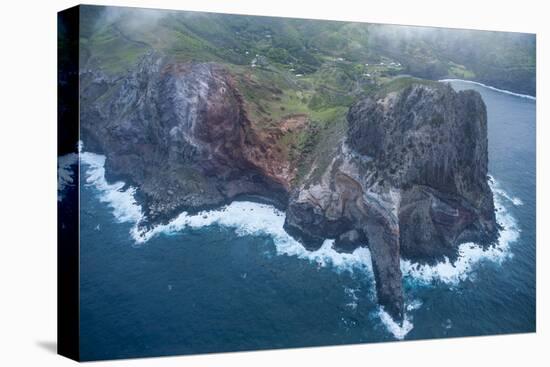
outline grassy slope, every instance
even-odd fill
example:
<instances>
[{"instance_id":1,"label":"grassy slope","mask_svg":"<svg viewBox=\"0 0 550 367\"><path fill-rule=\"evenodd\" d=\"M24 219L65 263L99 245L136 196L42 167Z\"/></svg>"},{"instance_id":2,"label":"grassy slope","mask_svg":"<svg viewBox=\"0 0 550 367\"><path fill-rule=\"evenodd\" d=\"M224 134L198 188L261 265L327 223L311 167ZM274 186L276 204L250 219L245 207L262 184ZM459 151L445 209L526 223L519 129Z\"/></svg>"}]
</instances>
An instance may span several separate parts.
<instances>
[{"instance_id":1,"label":"grassy slope","mask_svg":"<svg viewBox=\"0 0 550 367\"><path fill-rule=\"evenodd\" d=\"M535 94L535 83L536 61L535 53L536 41L534 35L517 33L463 30L439 28L429 28L387 25L375 27L371 33L371 46L381 52L402 61L406 66L406 71L416 76L431 79L446 77L455 77L476 80L521 93Z\"/></svg>"},{"instance_id":2,"label":"grassy slope","mask_svg":"<svg viewBox=\"0 0 550 367\"><path fill-rule=\"evenodd\" d=\"M182 12L84 6L81 10L81 69L99 69L108 74L116 76L135 66L143 55L153 49L158 50L179 62L200 61L223 63L232 72L246 100L250 118L258 129L275 129L284 117L293 114L306 114L311 122L307 128L290 131L279 140L280 148L296 163L300 177L313 165L312 160L316 157L319 165L334 142L345 133L345 115L350 104L358 98L368 93L399 88L411 82L420 82L401 75L407 74L434 79L445 77L471 78L489 82L500 75L504 86L519 84L522 92L528 92L530 76L534 76L534 37L507 33L437 30L427 32L410 27L389 26L354 23ZM512 80L507 85L506 77Z\"/></svg>"}]
</instances>

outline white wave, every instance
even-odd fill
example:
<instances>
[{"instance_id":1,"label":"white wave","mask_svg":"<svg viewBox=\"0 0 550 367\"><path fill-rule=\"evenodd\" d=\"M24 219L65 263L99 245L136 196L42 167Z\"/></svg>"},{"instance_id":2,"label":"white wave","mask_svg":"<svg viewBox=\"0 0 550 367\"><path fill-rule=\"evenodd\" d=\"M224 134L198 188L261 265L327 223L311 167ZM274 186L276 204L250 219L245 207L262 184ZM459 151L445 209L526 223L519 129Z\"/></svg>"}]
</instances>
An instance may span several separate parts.
<instances>
[{"instance_id":1,"label":"white wave","mask_svg":"<svg viewBox=\"0 0 550 367\"><path fill-rule=\"evenodd\" d=\"M141 229L139 225L144 218L141 206L135 200L135 188L126 188L123 182L109 184L105 179L105 157L94 153L83 152L80 159L86 166L86 182L98 189L100 201L107 203L112 208L115 218L120 222L129 222L134 224L130 232L136 243L141 244L158 235L171 235L188 228L199 228L215 225L234 229L237 235L266 235L273 239L277 254L297 257L311 262L320 267L331 267L338 272L359 270L373 279L372 261L370 251L364 247L357 248L353 253L339 253L334 248L334 240L327 239L317 251L308 251L303 245L288 234L284 229L285 213L270 205L243 201L234 202L219 209L190 214L183 212L167 224L158 225L148 230ZM518 239L519 233L515 220L504 208L501 198L506 198L503 190L497 189L494 193L497 221L503 226L497 246L485 249L471 242L460 246L458 260L453 264L448 260L433 266L415 264L401 259L401 269L404 277L410 277L427 283L437 280L447 283L454 284L466 278L475 264L482 260L489 260L500 263L512 255L509 249L510 244ZM397 324L388 313L381 309L377 312L384 326L398 339L403 339L413 327L410 315L406 314L402 325ZM414 301L405 307L408 312L414 311L423 304L419 301ZM355 309L357 302L356 292L352 292L352 302L348 305ZM496 187L493 178L491 186Z\"/></svg>"},{"instance_id":2,"label":"white wave","mask_svg":"<svg viewBox=\"0 0 550 367\"><path fill-rule=\"evenodd\" d=\"M356 293L359 291L359 288L352 288L344 287L344 291L347 296L350 297L350 302L346 303L346 306L354 310L357 308L359 299Z\"/></svg>"},{"instance_id":3,"label":"white wave","mask_svg":"<svg viewBox=\"0 0 550 367\"><path fill-rule=\"evenodd\" d=\"M366 248L358 248L352 253L340 253L333 248L334 240L327 239L318 250L308 251L303 245L288 234L284 229L285 213L270 205L244 201L236 201L220 209L204 211L191 215L185 211L167 224L159 225L148 231L140 231L137 226L132 229L131 235L137 243L143 243L160 234L173 234L188 228L200 228L215 225L234 229L237 235L269 235L275 243L277 254L295 256L302 259L306 259L320 267L331 266L340 271L344 270L351 271L358 269L372 271L370 251Z\"/></svg>"},{"instance_id":4,"label":"white wave","mask_svg":"<svg viewBox=\"0 0 550 367\"><path fill-rule=\"evenodd\" d=\"M135 188L131 187L125 188L125 182L116 182L110 185L105 178L105 156L87 152L82 152L80 155L81 162L87 166L86 175L86 183L93 186L98 189L100 201L108 204L113 211L113 214L119 222L128 222L137 224L143 219L143 215L140 204L139 206L135 199Z\"/></svg>"},{"instance_id":5,"label":"white wave","mask_svg":"<svg viewBox=\"0 0 550 367\"><path fill-rule=\"evenodd\" d=\"M135 191L133 187L125 188L123 181L110 184L105 180L105 157L101 155L87 152L82 152L81 161L86 167L86 184L93 185L99 192L99 199L109 205L116 219L120 222L134 223L130 233L136 243L141 244L160 234L170 235L188 228L199 228L213 225L217 225L234 229L237 235L269 235L275 243L277 254L282 255L294 256L314 263L321 267L331 266L338 271L364 270L368 273L372 274L372 267L370 251L363 247L357 249L352 253L340 253L333 248L334 240L327 239L317 251L308 251L302 244L286 233L283 227L286 214L270 205L243 201L237 201L219 209L204 211L194 214L183 212L167 224L158 225L149 230L145 230L139 227L140 222L144 219L142 208L135 200Z\"/></svg>"},{"instance_id":6,"label":"white wave","mask_svg":"<svg viewBox=\"0 0 550 367\"><path fill-rule=\"evenodd\" d=\"M334 240L327 239L317 251L308 251L303 245L288 234L284 229L285 213L270 205L243 201L237 201L219 209L204 211L194 214L183 212L167 224L158 225L149 230L140 229L139 225L143 217L142 209L134 198L135 188L125 188L123 181L110 184L105 180L104 156L84 151L81 155L82 162L87 165L86 182L95 186L100 191L100 200L109 204L117 221L134 223L131 234L136 243L141 244L160 234L170 235L188 228L199 228L207 226L216 225L234 229L237 235L268 235L274 240L277 253L309 260L320 267L331 266L338 270L361 269L372 275L372 263L370 251L363 246L351 253L340 253L333 248ZM503 206L501 198L510 198L492 177L490 181L494 194L497 220L503 227L497 245L485 249L473 243L462 244L459 248L459 259L453 264L448 259L433 266L416 264L406 260L401 260L401 268L403 275L427 282L437 280L453 284L465 279L475 264L482 260L489 260L500 263L512 255L509 250L510 244L518 239L519 231L516 222ZM517 203L519 199L510 200Z\"/></svg>"},{"instance_id":7,"label":"white wave","mask_svg":"<svg viewBox=\"0 0 550 367\"><path fill-rule=\"evenodd\" d=\"M406 313L403 321L401 326L386 312L382 306L380 306L378 311L378 315L380 319L386 328L395 338L399 340L403 340L408 333L412 330L414 326L409 315Z\"/></svg>"},{"instance_id":8,"label":"white wave","mask_svg":"<svg viewBox=\"0 0 550 367\"><path fill-rule=\"evenodd\" d=\"M468 80L457 79L453 79L451 78L449 79L442 79L438 81L441 82L461 82L468 83L484 87L488 89L502 93L532 100L536 100L536 97L530 95L517 93L487 85L482 83Z\"/></svg>"},{"instance_id":9,"label":"white wave","mask_svg":"<svg viewBox=\"0 0 550 367\"><path fill-rule=\"evenodd\" d=\"M493 190L493 194L496 211L496 218L498 223L503 227L499 234L498 242L495 245L485 249L474 243L465 243L459 246L459 258L453 263L447 259L435 265L424 265L412 262L408 260L401 260L401 269L403 276L413 278L418 281L426 283L430 283L437 280L449 284L455 284L466 279L474 268L475 265L482 261L487 260L500 264L507 259L513 256L510 250L510 245L518 239L520 231L515 220L511 214L507 211L502 202L502 198L505 198L499 190L494 190L495 182L493 178L490 183Z\"/></svg>"},{"instance_id":10,"label":"white wave","mask_svg":"<svg viewBox=\"0 0 550 367\"><path fill-rule=\"evenodd\" d=\"M405 304L405 310L404 319L401 325L398 323L385 311L383 306L378 306L377 314L385 328L398 340L403 340L408 333L414 328L413 319L411 313L416 310L417 310L423 305L422 301L417 299L413 299L413 300Z\"/></svg>"},{"instance_id":11,"label":"white wave","mask_svg":"<svg viewBox=\"0 0 550 367\"><path fill-rule=\"evenodd\" d=\"M418 300L414 299L416 300L413 300L405 306L406 311L413 311L419 309L422 305L423 304L422 301Z\"/></svg>"},{"instance_id":12,"label":"white wave","mask_svg":"<svg viewBox=\"0 0 550 367\"><path fill-rule=\"evenodd\" d=\"M515 206L519 206L523 205L523 201L519 198L511 195L502 189L500 183L497 181L491 176L489 176L490 178L490 185L493 192L512 203Z\"/></svg>"},{"instance_id":13,"label":"white wave","mask_svg":"<svg viewBox=\"0 0 550 367\"><path fill-rule=\"evenodd\" d=\"M78 162L78 155L75 153L71 153L58 157L58 183L57 187L58 195L58 201L62 201L64 197L64 190L69 186L73 186L74 182L75 166Z\"/></svg>"}]
</instances>

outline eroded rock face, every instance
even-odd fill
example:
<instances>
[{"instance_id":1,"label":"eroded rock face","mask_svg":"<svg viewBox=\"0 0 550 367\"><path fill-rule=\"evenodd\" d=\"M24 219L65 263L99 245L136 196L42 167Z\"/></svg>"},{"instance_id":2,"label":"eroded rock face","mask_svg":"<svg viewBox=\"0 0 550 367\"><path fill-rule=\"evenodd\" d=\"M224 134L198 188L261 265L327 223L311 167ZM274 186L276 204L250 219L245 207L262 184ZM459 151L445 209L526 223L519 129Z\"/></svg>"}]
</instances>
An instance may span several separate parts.
<instances>
[{"instance_id":1,"label":"eroded rock face","mask_svg":"<svg viewBox=\"0 0 550 367\"><path fill-rule=\"evenodd\" d=\"M479 94L473 91L455 92L448 86L414 84L400 91L363 99L349 109L347 135L335 148L328 165L312 167L312 173L300 182L295 181L295 169L277 146L277 140L289 130L305 128L308 122L306 115L287 115L274 131L256 131L247 116L246 105L229 72L221 66L213 63L174 63L152 52L135 69L116 79L91 71L81 72L81 137L87 150L105 154L109 179L120 178L138 188L139 199L151 224L169 220L184 210L191 211L220 206L242 196L255 196L287 209L285 229L310 249L318 249L326 238L334 238L337 250L350 252L360 246L368 246L372 254L379 303L397 320L402 320L404 303L400 265L400 258L429 263L457 256L458 245L467 241L489 244L497 235L492 194L487 182L487 124L485 107Z\"/></svg>"},{"instance_id":2,"label":"eroded rock face","mask_svg":"<svg viewBox=\"0 0 550 367\"><path fill-rule=\"evenodd\" d=\"M107 172L137 186L148 218L152 222L164 221L171 218L182 210L195 210L222 205L242 195L256 195L281 206L286 206L288 183L284 175L277 175L278 170L271 169L278 159L265 143L252 129L243 106L243 101L229 73L221 66L210 63L173 64L156 54L151 54L123 78L112 80L100 75L88 73L81 74L83 109L81 113L82 139L87 150L103 152L106 156Z\"/></svg>"},{"instance_id":3,"label":"eroded rock face","mask_svg":"<svg viewBox=\"0 0 550 367\"><path fill-rule=\"evenodd\" d=\"M469 241L487 244L495 240L497 233L492 194L487 182L487 167L488 163L486 110L479 94L472 91L454 92L449 85L412 85L401 91L362 100L351 107L348 116L349 129L347 137L320 179L307 180L298 188L294 190L288 207L285 228L313 248L318 247L324 238L335 238L337 247L345 246L348 250L367 244L372 254L379 302L396 320L403 318L403 294L401 280L400 257L430 263L447 258L456 259L459 244ZM355 247L350 242L350 238L356 238Z\"/></svg>"}]
</instances>

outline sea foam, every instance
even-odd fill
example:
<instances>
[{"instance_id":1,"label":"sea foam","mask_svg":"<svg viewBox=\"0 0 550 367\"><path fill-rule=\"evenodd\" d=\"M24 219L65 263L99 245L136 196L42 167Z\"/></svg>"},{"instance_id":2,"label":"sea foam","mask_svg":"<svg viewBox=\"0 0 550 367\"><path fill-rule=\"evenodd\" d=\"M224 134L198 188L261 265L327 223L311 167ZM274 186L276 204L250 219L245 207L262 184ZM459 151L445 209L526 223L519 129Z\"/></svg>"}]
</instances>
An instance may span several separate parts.
<instances>
[{"instance_id":1,"label":"sea foam","mask_svg":"<svg viewBox=\"0 0 550 367\"><path fill-rule=\"evenodd\" d=\"M404 277L409 277L424 283L431 283L435 281L440 281L448 284L455 285L466 279L478 263L482 261L491 261L500 264L507 259L513 256L510 250L510 245L519 238L520 231L516 221L512 215L507 211L503 203L504 199L513 202L515 201L500 188L497 181L491 178L490 183L493 192L493 196L496 210L496 219L502 228L499 233L499 238L497 243L487 248L484 248L474 243L464 243L459 246L459 255L457 260L453 263L447 259L435 265L423 265L412 262L408 260L401 260L401 270Z\"/></svg>"},{"instance_id":2,"label":"sea foam","mask_svg":"<svg viewBox=\"0 0 550 367\"><path fill-rule=\"evenodd\" d=\"M136 203L135 196L136 189L132 187L126 187L125 183L121 181L109 184L105 178L105 156L87 152L81 152L80 157L81 163L86 164L86 184L95 186L99 193L99 201L106 203L113 210L113 214L118 222L129 222L139 224L143 218L142 207Z\"/></svg>"},{"instance_id":3,"label":"sea foam","mask_svg":"<svg viewBox=\"0 0 550 367\"><path fill-rule=\"evenodd\" d=\"M374 283L371 254L367 247L360 247L351 253L339 253L334 248L334 240L328 238L317 251L309 251L284 230L285 213L268 204L243 201L236 201L219 209L204 211L194 214L183 212L167 224L161 224L149 229L140 228L140 224L144 217L142 209L135 199L135 188L126 186L122 181L110 184L105 180L105 157L94 153L83 152L80 157L86 168L86 184L95 186L99 193L99 199L110 207L117 221L133 223L130 234L137 244L142 244L159 235L172 235L188 228L200 228L216 225L233 229L237 235L266 235L272 238L278 255L294 256L311 262L320 267L331 267L337 272L347 271L352 272L357 270L369 276ZM440 281L449 284L455 284L467 278L478 262L488 260L500 263L512 256L510 246L519 236L519 230L515 220L503 205L503 199L513 202L517 201L507 195L492 177L490 181L493 191L497 220L502 227L498 243L494 246L485 249L473 243L462 244L459 249L459 259L453 264L448 259L433 266L416 264L406 260L401 260L401 270L405 278L411 278L421 283L429 283ZM397 339L403 339L413 327L412 319L410 313L421 306L421 301L414 301L406 307L407 312L401 325L395 322L387 312L381 307L377 313L381 321L390 333Z\"/></svg>"},{"instance_id":4,"label":"sea foam","mask_svg":"<svg viewBox=\"0 0 550 367\"><path fill-rule=\"evenodd\" d=\"M200 228L215 225L234 229L236 234L241 236L250 235L266 235L272 238L275 245L277 254L282 255L294 256L314 263L321 267L331 266L338 271L352 271L356 268L372 272L370 252L367 248L358 248L352 253L339 253L334 248L334 241L330 239L325 240L321 247L314 251L308 251L303 245L288 234L284 229L285 213L270 205L244 201L235 201L228 205L216 210L203 211L192 215L184 212L167 224L156 225L153 229L146 231L141 230L136 225L130 233L137 243L143 243L160 234L170 235L181 231L187 228Z\"/></svg>"},{"instance_id":5,"label":"sea foam","mask_svg":"<svg viewBox=\"0 0 550 367\"><path fill-rule=\"evenodd\" d=\"M386 328L395 338L399 340L403 340L408 333L412 330L414 326L411 320L411 316L409 314L405 313L403 321L401 325L394 320L384 309L384 308L380 306L378 311L378 315L381 321Z\"/></svg>"},{"instance_id":6,"label":"sea foam","mask_svg":"<svg viewBox=\"0 0 550 367\"><path fill-rule=\"evenodd\" d=\"M490 180L489 182L492 190L493 192L494 193L507 200L515 206L519 206L523 205L523 201L519 198L508 194L507 192L503 190L499 182L495 180L492 176L489 176Z\"/></svg>"},{"instance_id":7,"label":"sea foam","mask_svg":"<svg viewBox=\"0 0 550 367\"><path fill-rule=\"evenodd\" d=\"M491 90L502 93L522 98L524 98L532 100L536 100L536 97L530 95L517 93L487 85L482 83L468 80L458 79L442 79L438 81L441 82L460 82L472 84L484 87Z\"/></svg>"},{"instance_id":8,"label":"sea foam","mask_svg":"<svg viewBox=\"0 0 550 367\"><path fill-rule=\"evenodd\" d=\"M352 271L356 269L372 273L371 257L370 252L366 247L360 247L352 253L340 253L333 248L334 241L330 239L325 240L321 247L315 251L308 251L302 244L286 233L283 227L285 219L285 213L270 205L244 201L236 201L219 209L204 211L194 214L183 212L166 224L161 224L147 230L138 226L144 218L142 209L135 199L135 188L126 186L123 182L108 183L105 178L105 156L84 151L81 155L81 161L86 167L86 185L92 185L98 190L100 201L105 203L112 209L114 217L120 222L134 223L130 233L137 244L142 244L159 235L171 235L188 228L199 228L215 225L234 229L236 234L241 236L250 235L269 235L275 243L277 254L282 255L294 256L314 263L321 267L331 266L338 271Z\"/></svg>"},{"instance_id":9,"label":"sea foam","mask_svg":"<svg viewBox=\"0 0 550 367\"><path fill-rule=\"evenodd\" d=\"M77 165L78 161L78 155L75 153L71 153L58 157L58 185L57 189L58 193L58 201L62 201L64 197L64 192L67 187L74 185L75 166Z\"/></svg>"}]
</instances>

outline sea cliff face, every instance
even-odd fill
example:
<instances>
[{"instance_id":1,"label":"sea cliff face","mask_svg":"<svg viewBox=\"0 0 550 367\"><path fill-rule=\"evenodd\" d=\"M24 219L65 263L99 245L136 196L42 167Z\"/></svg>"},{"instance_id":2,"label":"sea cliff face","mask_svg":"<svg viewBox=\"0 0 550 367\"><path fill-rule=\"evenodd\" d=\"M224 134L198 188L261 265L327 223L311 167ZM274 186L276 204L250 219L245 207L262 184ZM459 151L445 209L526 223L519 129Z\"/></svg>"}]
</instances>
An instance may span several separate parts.
<instances>
[{"instance_id":1,"label":"sea cliff face","mask_svg":"<svg viewBox=\"0 0 550 367\"><path fill-rule=\"evenodd\" d=\"M471 91L456 93L449 86L435 85L412 85L400 91L363 99L351 107L348 116L348 135L341 143L340 149L320 179L306 181L293 191L287 211L285 228L311 247L318 247L324 238L335 238L337 246L346 251L367 243L372 255L379 301L394 318L403 319L403 294L401 281L400 258L432 263L445 258L456 259L459 244L470 241L488 244L495 240L497 232L492 195L487 182L488 155L487 148L487 123L485 106L478 93Z\"/></svg>"},{"instance_id":2,"label":"sea cliff face","mask_svg":"<svg viewBox=\"0 0 550 367\"><path fill-rule=\"evenodd\" d=\"M487 122L485 106L478 93L470 91L457 93L448 86L436 83L411 85L395 91L382 93L359 100L349 110L347 117L347 132L328 158L329 164L321 167L313 156L311 171L298 179L290 163L274 143L276 136L284 133L285 125L270 135L260 134L250 121L247 105L228 69L214 63L177 63L151 52L136 68L115 79L95 71L81 71L81 136L86 149L106 154L107 173L136 186L149 225L169 220L183 210L192 211L219 206L243 196L260 198L286 209L285 229L309 248L318 248L326 238L333 238L339 251L350 251L361 246L368 246L372 254L379 303L397 320L402 320L404 302L400 266L400 258L429 263L457 256L458 244L471 240L487 245L496 239L497 232L492 195L487 182Z\"/></svg>"},{"instance_id":3,"label":"sea cliff face","mask_svg":"<svg viewBox=\"0 0 550 367\"><path fill-rule=\"evenodd\" d=\"M259 196L281 206L286 206L288 187L287 167L262 138L252 129L243 105L243 99L226 69L214 63L171 63L152 52L142 61L137 69L118 79L111 79L98 73L86 72L81 74L82 93L81 114L82 138L85 148L106 154L107 171L113 177L120 177L137 186L148 218L151 223L166 221L182 210L194 211L224 204L242 195Z\"/></svg>"}]
</instances>

